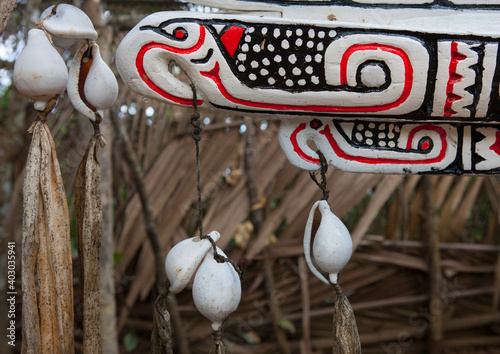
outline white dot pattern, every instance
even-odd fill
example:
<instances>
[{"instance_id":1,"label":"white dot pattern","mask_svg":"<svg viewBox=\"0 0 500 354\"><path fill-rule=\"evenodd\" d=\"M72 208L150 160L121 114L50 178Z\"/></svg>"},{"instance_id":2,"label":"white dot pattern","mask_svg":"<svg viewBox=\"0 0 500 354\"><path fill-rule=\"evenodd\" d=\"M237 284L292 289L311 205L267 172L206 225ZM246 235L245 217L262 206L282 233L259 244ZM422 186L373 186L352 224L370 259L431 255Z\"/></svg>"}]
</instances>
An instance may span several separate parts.
<instances>
[{"instance_id":1,"label":"white dot pattern","mask_svg":"<svg viewBox=\"0 0 500 354\"><path fill-rule=\"evenodd\" d=\"M242 82L250 87L266 87L301 91L305 88L316 90L321 90L326 88L324 61L324 51L336 36L335 31L314 26L299 26L292 28L282 25L270 25L256 24L247 28L242 35L242 39L233 56L234 60L234 73Z\"/></svg>"},{"instance_id":2,"label":"white dot pattern","mask_svg":"<svg viewBox=\"0 0 500 354\"><path fill-rule=\"evenodd\" d=\"M381 123L369 123L361 122L355 124L352 132L353 142L359 146L369 146L373 148L377 147L386 149L389 148L393 149L397 146L397 142L399 138L400 124L390 123L391 124Z\"/></svg>"}]
</instances>

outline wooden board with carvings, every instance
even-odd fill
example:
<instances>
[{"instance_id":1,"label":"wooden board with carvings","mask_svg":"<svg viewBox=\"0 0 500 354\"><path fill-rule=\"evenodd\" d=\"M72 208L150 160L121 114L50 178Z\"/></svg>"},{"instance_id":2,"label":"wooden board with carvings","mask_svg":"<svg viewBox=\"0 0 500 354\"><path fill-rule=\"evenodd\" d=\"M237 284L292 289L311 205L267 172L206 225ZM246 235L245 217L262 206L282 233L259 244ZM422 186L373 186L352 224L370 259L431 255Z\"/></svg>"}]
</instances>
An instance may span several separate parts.
<instances>
[{"instance_id":1,"label":"wooden board with carvings","mask_svg":"<svg viewBox=\"0 0 500 354\"><path fill-rule=\"evenodd\" d=\"M500 1L353 0L327 1L275 1L269 2L200 0L195 3L230 9L232 13L161 12L148 15L124 38L117 52L117 65L123 80L136 92L161 101L187 106L193 105L193 92L189 84L178 79L169 69L172 61L182 68L196 88L199 106L235 112L257 117L276 117L282 120L280 135L281 146L291 163L305 170L319 169L318 155L310 146L310 140L323 152L330 165L343 170L357 172L408 173L495 174L500 172L500 140L498 48L500 33Z\"/></svg>"}]
</instances>

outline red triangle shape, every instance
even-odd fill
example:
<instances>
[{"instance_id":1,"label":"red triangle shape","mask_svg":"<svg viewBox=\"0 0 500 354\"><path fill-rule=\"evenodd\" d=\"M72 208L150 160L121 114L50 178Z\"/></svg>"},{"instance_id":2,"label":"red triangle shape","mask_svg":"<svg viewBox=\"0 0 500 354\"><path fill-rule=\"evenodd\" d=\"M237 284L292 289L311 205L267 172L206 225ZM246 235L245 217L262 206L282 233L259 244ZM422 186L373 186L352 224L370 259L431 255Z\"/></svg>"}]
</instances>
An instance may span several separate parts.
<instances>
[{"instance_id":1,"label":"red triangle shape","mask_svg":"<svg viewBox=\"0 0 500 354\"><path fill-rule=\"evenodd\" d=\"M228 52L231 57L234 57L234 53L235 53L240 41L245 28L240 27L236 26L230 26L224 33L220 38L221 38L221 40Z\"/></svg>"}]
</instances>

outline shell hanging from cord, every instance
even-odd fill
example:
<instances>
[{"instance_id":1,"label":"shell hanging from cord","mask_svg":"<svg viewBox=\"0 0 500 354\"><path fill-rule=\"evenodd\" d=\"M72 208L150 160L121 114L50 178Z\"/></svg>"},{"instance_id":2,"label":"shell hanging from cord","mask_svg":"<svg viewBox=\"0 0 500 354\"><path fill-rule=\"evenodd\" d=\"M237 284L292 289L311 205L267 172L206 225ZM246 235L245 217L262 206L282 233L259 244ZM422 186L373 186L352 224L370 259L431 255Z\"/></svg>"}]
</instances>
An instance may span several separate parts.
<instances>
[{"instance_id":1,"label":"shell hanging from cord","mask_svg":"<svg viewBox=\"0 0 500 354\"><path fill-rule=\"evenodd\" d=\"M14 66L14 82L17 89L20 93L34 101L34 106L37 111L44 111L49 100L58 98L64 92L68 78L68 71L65 62L51 43L43 30L37 29L31 29L28 33L28 38L27 43L17 59Z\"/></svg>"},{"instance_id":2,"label":"shell hanging from cord","mask_svg":"<svg viewBox=\"0 0 500 354\"><path fill-rule=\"evenodd\" d=\"M175 245L169 252L166 258L165 265L166 273L170 283L169 291L176 294L183 290L190 281L212 245L208 239L203 239L197 236L182 241ZM216 231L212 231L209 235L215 243L218 241L221 235Z\"/></svg>"},{"instance_id":3,"label":"shell hanging from cord","mask_svg":"<svg viewBox=\"0 0 500 354\"><path fill-rule=\"evenodd\" d=\"M193 283L193 298L195 306L202 315L212 321L212 327L215 331L219 331L222 325L228 316L235 311L239 304L241 297L241 285L238 274L230 263L226 262L219 263L214 257L213 249L209 249L197 271ZM217 246L216 250L220 256L227 257Z\"/></svg>"},{"instance_id":4,"label":"shell hanging from cord","mask_svg":"<svg viewBox=\"0 0 500 354\"><path fill-rule=\"evenodd\" d=\"M338 274L345 266L348 262L352 254L353 244L349 231L339 218L332 212L326 200L320 200L315 203L311 209L304 233L304 249L306 261L313 274L326 284L337 284L338 278ZM314 237L312 248L312 258L311 255L311 241L314 218L316 211L320 211L321 220ZM321 273L324 272L328 274L328 278Z\"/></svg>"},{"instance_id":5,"label":"shell hanging from cord","mask_svg":"<svg viewBox=\"0 0 500 354\"><path fill-rule=\"evenodd\" d=\"M81 113L93 121L96 121L96 114L99 114L102 118L103 110L110 108L116 100L118 93L118 84L114 74L101 57L98 45L94 43L84 44L78 51L72 61L69 72L69 78L67 87L70 100L75 108Z\"/></svg>"},{"instance_id":6,"label":"shell hanging from cord","mask_svg":"<svg viewBox=\"0 0 500 354\"><path fill-rule=\"evenodd\" d=\"M215 331L219 331L227 317L236 310L241 298L241 283L237 272L231 263L215 257L212 243L206 238L202 238L198 236L181 241L170 250L166 258L165 265L166 271L170 284L169 290L174 293L178 293L184 289L194 276L192 295L195 305L202 315L212 321L212 327ZM220 237L219 232L213 231L208 235L216 243ZM219 256L227 257L217 246L216 251Z\"/></svg>"},{"instance_id":7,"label":"shell hanging from cord","mask_svg":"<svg viewBox=\"0 0 500 354\"><path fill-rule=\"evenodd\" d=\"M72 5L66 4L58 4L53 15L49 16L52 12L55 5L49 7L41 14L40 18L44 27L53 37L54 46L67 48L78 42L84 43L86 40L95 41L98 35L89 17L80 9Z\"/></svg>"}]
</instances>

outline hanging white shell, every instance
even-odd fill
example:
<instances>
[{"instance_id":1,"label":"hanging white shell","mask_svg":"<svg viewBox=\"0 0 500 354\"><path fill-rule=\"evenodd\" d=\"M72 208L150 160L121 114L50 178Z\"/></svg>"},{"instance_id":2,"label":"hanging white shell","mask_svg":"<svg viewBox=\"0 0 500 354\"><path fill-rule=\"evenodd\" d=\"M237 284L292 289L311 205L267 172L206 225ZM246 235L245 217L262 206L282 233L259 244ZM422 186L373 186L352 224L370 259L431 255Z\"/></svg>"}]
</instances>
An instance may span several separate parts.
<instances>
[{"instance_id":1,"label":"hanging white shell","mask_svg":"<svg viewBox=\"0 0 500 354\"><path fill-rule=\"evenodd\" d=\"M14 67L14 82L18 91L25 96L35 101L35 109L39 111L43 111L48 101L53 98L56 98L65 90L68 79L68 72L66 64L58 52L50 43L44 31L37 29L31 29L28 33L28 38L26 46L22 51L16 61Z\"/></svg>"},{"instance_id":2,"label":"hanging white shell","mask_svg":"<svg viewBox=\"0 0 500 354\"><path fill-rule=\"evenodd\" d=\"M241 297L241 285L239 277L232 264L227 262L219 263L214 259L214 254L211 248L203 260L195 276L193 283L193 297L195 305L201 314L212 321L212 327L215 331L219 330L227 317L238 308ZM225 257L225 255L218 247L216 252Z\"/></svg>"},{"instance_id":3,"label":"hanging white shell","mask_svg":"<svg viewBox=\"0 0 500 354\"><path fill-rule=\"evenodd\" d=\"M184 240L175 245L169 252L166 258L165 265L166 272L170 283L169 291L176 294L183 290L192 278L206 254L212 247L212 245L208 239L202 239L198 236ZM217 231L213 231L208 234L216 243L219 239L220 235Z\"/></svg>"},{"instance_id":4,"label":"hanging white shell","mask_svg":"<svg viewBox=\"0 0 500 354\"><path fill-rule=\"evenodd\" d=\"M94 43L89 47L86 43L81 47L76 54L71 64L69 72L69 77L67 89L70 100L76 109L91 120L95 120L95 113L103 114L103 110L110 108L116 100L118 93L118 84L115 76L112 71L102 59L100 53L98 45Z\"/></svg>"},{"instance_id":5,"label":"hanging white shell","mask_svg":"<svg viewBox=\"0 0 500 354\"><path fill-rule=\"evenodd\" d=\"M66 4L59 4L54 15L44 20L43 25L48 32L53 36L53 41L56 46L63 47L68 47L72 45L76 42L88 39L92 41L96 40L98 35L89 17L80 9L72 5ZM50 6L41 14L40 19L41 20L45 19L51 12L54 6Z\"/></svg>"},{"instance_id":6,"label":"hanging white shell","mask_svg":"<svg viewBox=\"0 0 500 354\"><path fill-rule=\"evenodd\" d=\"M93 61L85 81L84 88L84 93L87 100L90 104L98 109L103 110L110 108L113 105L117 98L118 92L118 84L114 74L101 57L99 47L95 43L92 47L92 53Z\"/></svg>"},{"instance_id":7,"label":"hanging white shell","mask_svg":"<svg viewBox=\"0 0 500 354\"><path fill-rule=\"evenodd\" d=\"M306 261L312 272L321 280L327 284L330 283L336 284L338 279L338 274L343 267L347 264L352 254L353 245L349 231L339 218L332 213L327 201L322 200L316 202L311 209L305 230L304 239L304 249ZM310 248L311 234L314 216L316 209L321 213L321 219L320 224L316 232L313 244L312 254L314 261L312 262ZM314 263L324 272L329 273L329 279L326 279L316 267Z\"/></svg>"}]
</instances>

